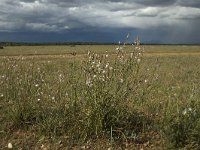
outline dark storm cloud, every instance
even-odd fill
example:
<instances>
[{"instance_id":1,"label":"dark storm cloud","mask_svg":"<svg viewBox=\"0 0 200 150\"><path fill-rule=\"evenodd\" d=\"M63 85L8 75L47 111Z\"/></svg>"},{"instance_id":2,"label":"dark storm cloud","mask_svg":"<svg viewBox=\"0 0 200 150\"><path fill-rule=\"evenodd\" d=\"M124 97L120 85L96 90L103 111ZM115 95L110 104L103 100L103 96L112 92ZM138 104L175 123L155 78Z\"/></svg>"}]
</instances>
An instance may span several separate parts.
<instances>
[{"instance_id":1,"label":"dark storm cloud","mask_svg":"<svg viewBox=\"0 0 200 150\"><path fill-rule=\"evenodd\" d=\"M143 5L145 5L150 6L148 5L153 6L168 6L173 4L178 0L134 0L134 2L139 3Z\"/></svg>"},{"instance_id":2,"label":"dark storm cloud","mask_svg":"<svg viewBox=\"0 0 200 150\"><path fill-rule=\"evenodd\" d=\"M191 7L200 8L200 1L198 0L178 0L177 3L177 5L179 5L187 7Z\"/></svg>"},{"instance_id":3,"label":"dark storm cloud","mask_svg":"<svg viewBox=\"0 0 200 150\"><path fill-rule=\"evenodd\" d=\"M114 33L107 30L118 31L120 32L134 29L134 32L140 31L141 32L145 31L146 32L154 28L154 32L160 33L162 32L169 37L169 35L173 35L178 36L178 34L174 34L176 30L180 32L183 30L185 34L180 38L187 37L187 35L196 34L199 32L200 18L200 0L122 0L57 0L1 0L0 3L1 8L0 11L0 32L32 33L35 32L40 33L50 33L54 32L55 34L66 33L69 35L73 34L78 35L77 32L84 34L90 33L90 36L95 35L90 32L97 33L108 33L114 35ZM162 29L163 27L167 28L168 33ZM186 33L185 28L189 31Z\"/></svg>"},{"instance_id":4,"label":"dark storm cloud","mask_svg":"<svg viewBox=\"0 0 200 150\"><path fill-rule=\"evenodd\" d=\"M146 6L166 6L171 5L175 3L176 3L177 0L124 0L123 2L132 3L136 3ZM111 2L121 2L123 1L121 0L108 0Z\"/></svg>"}]
</instances>

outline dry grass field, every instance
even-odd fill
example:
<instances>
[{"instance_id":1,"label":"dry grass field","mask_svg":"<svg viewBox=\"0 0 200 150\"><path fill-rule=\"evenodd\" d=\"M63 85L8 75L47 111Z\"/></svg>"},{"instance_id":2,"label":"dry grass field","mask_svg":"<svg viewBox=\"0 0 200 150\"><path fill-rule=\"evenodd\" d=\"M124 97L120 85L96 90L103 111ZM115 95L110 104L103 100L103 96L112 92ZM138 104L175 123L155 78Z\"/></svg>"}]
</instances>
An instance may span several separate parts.
<instances>
[{"instance_id":1,"label":"dry grass field","mask_svg":"<svg viewBox=\"0 0 200 150\"><path fill-rule=\"evenodd\" d=\"M152 45L144 46L139 45L127 46L121 51L116 51L117 45L78 45L74 46L16 46L6 47L0 50L0 149L6 149L11 146L15 149L107 149L156 149L200 149L200 144L200 46L185 46L181 45L173 46L150 46Z\"/></svg>"}]
</instances>

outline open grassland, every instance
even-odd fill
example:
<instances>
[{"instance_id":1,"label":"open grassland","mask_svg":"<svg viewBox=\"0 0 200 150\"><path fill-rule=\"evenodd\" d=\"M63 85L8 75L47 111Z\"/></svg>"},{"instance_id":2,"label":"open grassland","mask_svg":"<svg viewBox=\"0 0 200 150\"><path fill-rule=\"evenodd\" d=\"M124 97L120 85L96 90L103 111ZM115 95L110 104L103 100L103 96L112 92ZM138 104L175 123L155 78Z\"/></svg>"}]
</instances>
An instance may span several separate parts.
<instances>
[{"instance_id":1,"label":"open grassland","mask_svg":"<svg viewBox=\"0 0 200 150\"><path fill-rule=\"evenodd\" d=\"M138 45L132 46L128 46L118 53L115 46L104 45L100 46L93 45L80 46L29 46L7 47L0 50L0 138L0 149L6 149L10 142L15 149L130 149L200 149L200 144L200 46L143 46Z\"/></svg>"},{"instance_id":2,"label":"open grassland","mask_svg":"<svg viewBox=\"0 0 200 150\"><path fill-rule=\"evenodd\" d=\"M76 53L77 54L87 54L88 51L91 50L96 53L101 54L106 52L106 51L110 54L115 54L116 52L116 45L67 45L65 46L8 46L3 49L0 50L0 56L18 56L20 55L24 56L45 55L68 55ZM196 46L178 45L148 45L146 46L145 47L145 54L161 54L159 55L166 54L170 54L172 55L177 53L180 54L199 54L200 52L200 46ZM132 51L132 46L126 46L126 51Z\"/></svg>"}]
</instances>

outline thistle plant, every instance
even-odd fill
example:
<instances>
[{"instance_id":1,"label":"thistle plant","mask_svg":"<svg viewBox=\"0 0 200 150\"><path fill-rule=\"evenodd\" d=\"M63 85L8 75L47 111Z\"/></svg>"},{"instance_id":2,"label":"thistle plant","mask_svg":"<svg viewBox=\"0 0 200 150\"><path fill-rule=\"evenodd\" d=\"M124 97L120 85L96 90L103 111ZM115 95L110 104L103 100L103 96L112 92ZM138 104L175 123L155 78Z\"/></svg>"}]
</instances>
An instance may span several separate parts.
<instances>
[{"instance_id":1,"label":"thistle plant","mask_svg":"<svg viewBox=\"0 0 200 150\"><path fill-rule=\"evenodd\" d=\"M87 133L98 135L104 131L108 131L112 127L113 129L120 128L121 123L124 118L128 117L129 106L137 101L141 100L144 95L145 88L144 83L145 85L148 79L143 79L139 74L140 69L140 65L143 57L144 47L140 45L140 41L138 37L132 46L132 50L133 51L129 52L125 50L126 45L120 43L116 49L116 53L114 56L110 56L106 53L101 55L92 53L89 51L84 67L85 86L83 100L85 103L84 113L87 121L86 120L88 129Z\"/></svg>"}]
</instances>

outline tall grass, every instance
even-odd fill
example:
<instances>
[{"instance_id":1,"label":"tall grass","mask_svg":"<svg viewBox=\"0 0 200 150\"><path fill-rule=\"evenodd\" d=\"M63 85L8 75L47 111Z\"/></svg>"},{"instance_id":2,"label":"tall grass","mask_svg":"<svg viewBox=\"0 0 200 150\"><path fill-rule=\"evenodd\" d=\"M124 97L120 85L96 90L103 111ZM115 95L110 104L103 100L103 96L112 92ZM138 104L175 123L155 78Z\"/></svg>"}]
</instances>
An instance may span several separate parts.
<instances>
[{"instance_id":1,"label":"tall grass","mask_svg":"<svg viewBox=\"0 0 200 150\"><path fill-rule=\"evenodd\" d=\"M66 60L63 58L60 60L44 60L32 59L20 56L16 58L9 57L1 58L0 68L0 107L0 111L2 114L0 118L3 122L0 126L0 130L12 132L18 130L29 131L52 138L66 137L64 141L68 145L81 144L86 143L91 140L106 138L111 142L109 147L118 142L121 142L126 145L132 143L149 146L155 143L154 138L160 142L159 146L163 145L168 148L199 148L199 120L200 116L199 107L199 83L198 58L194 59L187 57L178 59L173 57L169 58L163 58L158 60L154 57L148 58L143 56L144 48L140 43L138 38L131 49L126 50L126 45L119 45L116 49L115 55L107 52L101 54L91 51L81 59L72 59ZM193 65L189 64L185 70L185 60L193 62ZM173 68L169 69L171 66L166 63L173 63Z\"/></svg>"}]
</instances>

